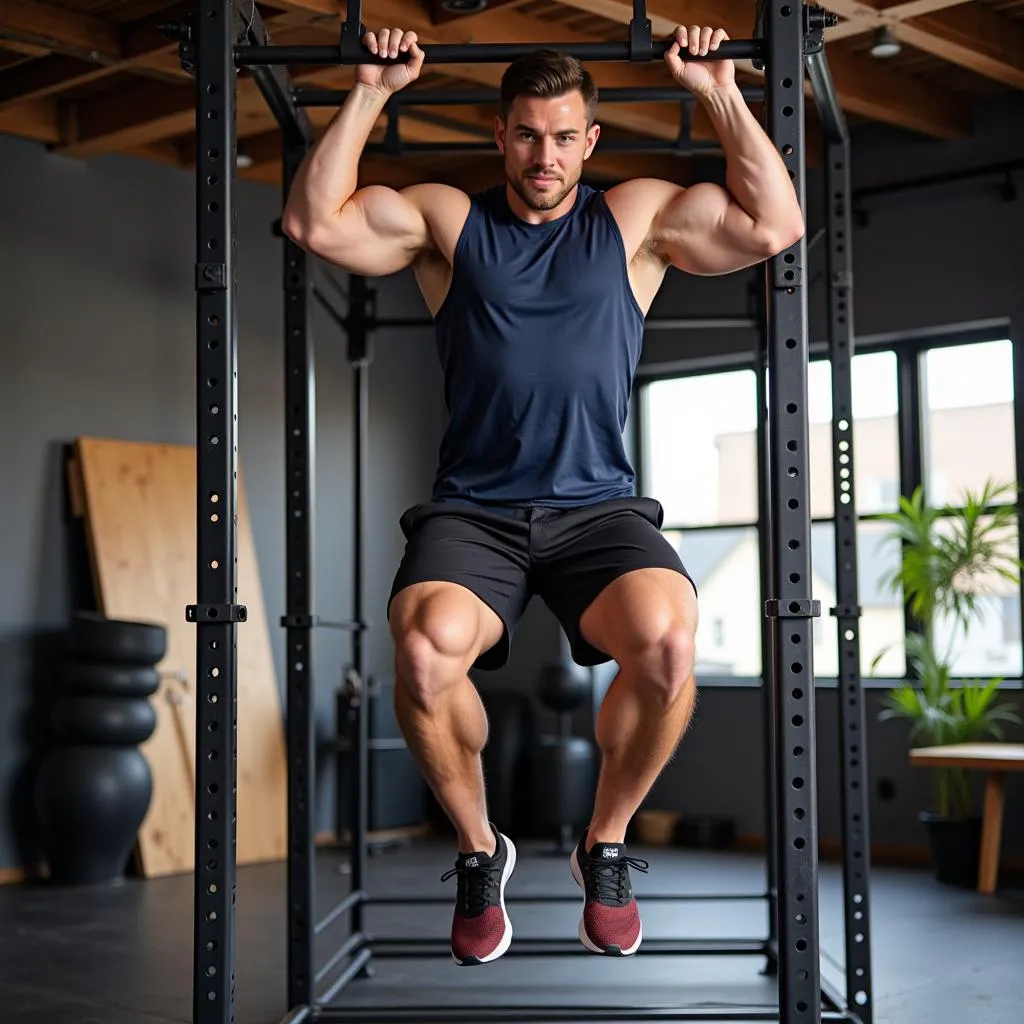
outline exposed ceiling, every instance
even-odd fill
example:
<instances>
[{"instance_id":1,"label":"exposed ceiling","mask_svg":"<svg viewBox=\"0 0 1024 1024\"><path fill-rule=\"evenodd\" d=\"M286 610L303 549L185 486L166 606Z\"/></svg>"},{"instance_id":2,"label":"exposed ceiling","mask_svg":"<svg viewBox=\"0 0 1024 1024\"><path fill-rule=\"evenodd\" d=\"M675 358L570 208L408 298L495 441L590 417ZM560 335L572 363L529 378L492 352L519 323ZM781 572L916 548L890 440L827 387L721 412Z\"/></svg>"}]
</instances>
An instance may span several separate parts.
<instances>
[{"instance_id":1,"label":"exposed ceiling","mask_svg":"<svg viewBox=\"0 0 1024 1024\"><path fill-rule=\"evenodd\" d=\"M187 15L194 5L156 0L0 0L0 132L42 142L60 154L84 159L102 154L124 153L189 168L194 154L194 81L181 67L177 46L158 27ZM828 59L840 103L850 120L883 122L930 138L951 140L971 136L973 102L1001 91L1024 90L1024 0L907 0L886 5L882 0L817 0L843 20L826 33ZM396 26L417 30L422 43L624 41L632 11L631 0L491 0L481 13L463 14L445 10L441 0L363 0L362 20L370 27ZM494 157L460 154L366 155L361 166L361 181L401 186L428 179L473 188L492 182L498 168ZM275 0L257 4L275 44L336 44L345 6L337 0ZM243 71L238 90L238 147L252 162L239 176L270 182L280 182L280 142L273 118L252 80ZM656 39L666 37L677 23L722 26L733 39L755 35L756 0L647 0ZM412 107L401 114L400 131L405 141L477 141L491 134L494 111L483 106ZM674 104L608 104L598 111L605 137L676 139L680 114ZM600 153L600 146L588 165L593 176L611 179L648 174L685 182L688 159L665 154ZM665 65L602 63L589 65L599 87L671 85ZM414 89L498 85L501 65L443 65L443 75L428 67ZM352 68L292 68L295 83L344 89L351 82ZM899 43L899 53L881 59L871 53L882 27ZM698 107L691 129L695 140L714 137ZM808 148L813 156L817 129L812 102L808 104ZM309 108L313 124L321 128L333 114L333 108ZM757 85L757 72L740 64L740 81ZM372 138L383 139L384 118Z\"/></svg>"}]
</instances>

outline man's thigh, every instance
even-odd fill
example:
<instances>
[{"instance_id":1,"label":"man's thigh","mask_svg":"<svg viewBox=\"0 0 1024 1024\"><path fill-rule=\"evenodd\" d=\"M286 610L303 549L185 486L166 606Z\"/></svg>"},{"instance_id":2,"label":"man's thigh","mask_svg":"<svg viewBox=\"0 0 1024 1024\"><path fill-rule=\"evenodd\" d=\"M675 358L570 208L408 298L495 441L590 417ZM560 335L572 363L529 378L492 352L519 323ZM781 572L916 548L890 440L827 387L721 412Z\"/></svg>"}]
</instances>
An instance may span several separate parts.
<instances>
[{"instance_id":1,"label":"man's thigh","mask_svg":"<svg viewBox=\"0 0 1024 1024\"><path fill-rule=\"evenodd\" d=\"M696 626L696 589L677 552L661 533L662 508L653 498L619 499L552 517L545 525L541 552L538 591L566 631L575 662L589 666L612 660L623 645L633 641L641 628L649 628L652 608L664 614L691 616Z\"/></svg>"},{"instance_id":2,"label":"man's thigh","mask_svg":"<svg viewBox=\"0 0 1024 1024\"><path fill-rule=\"evenodd\" d=\"M481 669L497 669L506 663L510 652L511 637L528 600L527 579L529 531L525 524L511 517L470 507L445 503L427 503L408 510L402 517L401 528L406 538L406 548L394 580L388 603L389 620L396 600L401 594L408 598L418 585L439 583L456 584L472 594L497 616L503 627L500 639L481 654L474 666Z\"/></svg>"}]
</instances>

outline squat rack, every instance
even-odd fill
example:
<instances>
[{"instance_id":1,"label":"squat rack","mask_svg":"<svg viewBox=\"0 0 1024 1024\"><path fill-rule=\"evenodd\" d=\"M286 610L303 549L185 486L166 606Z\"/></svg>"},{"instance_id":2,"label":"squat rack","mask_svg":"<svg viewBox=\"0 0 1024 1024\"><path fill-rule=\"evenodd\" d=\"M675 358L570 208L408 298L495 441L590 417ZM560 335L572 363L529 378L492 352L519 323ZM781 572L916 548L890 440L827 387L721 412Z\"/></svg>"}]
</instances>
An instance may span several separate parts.
<instances>
[{"instance_id":1,"label":"squat rack","mask_svg":"<svg viewBox=\"0 0 1024 1024\"><path fill-rule=\"evenodd\" d=\"M369 975L377 941L364 931L364 907L371 901L365 891L368 747L361 544L354 550L356 599L351 622L328 622L313 612L313 363L308 325L311 267L303 250L285 239L287 574L286 580L288 788L288 1024L310 1021L469 1021L484 1017L525 1022L622 1019L871 1023L867 888L867 835L859 665L849 366L853 340L850 305L848 140L822 50L829 16L817 7L763 0L759 20L760 39L727 41L711 59L751 59L766 68L767 130L791 173L801 206L805 206L803 73L807 68L828 138L830 319L833 361L838 600L835 612L840 630L842 761L847 972L845 1000L822 981L819 962L812 620L820 611L809 590L811 564L808 479L806 242L802 240L766 264L763 325L766 329L762 381L762 525L771 541L764 556L766 697L772 766L769 793L771 936L767 953L779 972L779 1006L732 1007L338 1007L330 1002L353 978ZM236 72L248 67L282 130L285 196L314 135L284 65L385 63L361 49L361 3L350 0L337 46L272 47L254 0L199 0L195 24L180 26L182 59L196 74L197 168L197 602L185 611L197 630L196 842L193 1024L228 1024L235 1019L234 937L237 696L236 624L246 620L246 608L237 601L237 286L234 190L236 175ZM353 653L347 681L354 711L352 893L321 920L314 921L312 630L323 626L352 632ZM370 329L417 322L376 319L372 293L360 277L352 277L346 326L354 375L356 422L366 423ZM644 0L634 0L628 43L548 44L586 61L649 61L661 58L669 43L653 41ZM424 46L427 63L506 63L536 44ZM314 939L347 913L352 934L316 972ZM365 519L365 430L357 431L355 494L357 528ZM673 944L672 952L743 952L709 944ZM682 129L674 151L692 151ZM343 969L323 995L315 986ZM397 130L383 144L394 149Z\"/></svg>"}]
</instances>

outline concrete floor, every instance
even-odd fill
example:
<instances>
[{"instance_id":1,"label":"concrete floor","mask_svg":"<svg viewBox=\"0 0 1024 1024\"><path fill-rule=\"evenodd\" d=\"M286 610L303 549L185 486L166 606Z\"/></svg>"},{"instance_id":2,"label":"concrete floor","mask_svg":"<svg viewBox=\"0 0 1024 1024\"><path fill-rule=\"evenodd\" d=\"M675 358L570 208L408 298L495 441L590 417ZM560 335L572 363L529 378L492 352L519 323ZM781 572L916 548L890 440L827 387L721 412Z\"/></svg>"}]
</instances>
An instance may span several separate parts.
<instances>
[{"instance_id":1,"label":"concrete floor","mask_svg":"<svg viewBox=\"0 0 1024 1024\"><path fill-rule=\"evenodd\" d=\"M68 891L38 886L0 888L0 1002L4 1024L166 1024L192 1021L192 890L191 876L127 882L117 888ZM662 956L645 950L629 960L607 960L574 950L580 904L564 858L524 843L510 890L515 897L565 895L565 903L516 902L509 906L520 948L531 938L565 938L573 956L541 957L510 956L484 968L459 969L444 955L408 960L375 958L376 976L350 985L335 1002L352 1007L458 1005L499 1007L526 1004L622 1008L621 1022L630 1021L629 1008L642 1005L735 1007L778 1004L775 980L763 976L763 956ZM875 868L870 886L874 1024L1020 1024L1024 1010L1024 889L1004 889L991 898L938 885L926 870ZM759 894L764 886L764 860L756 855L632 849L632 854L650 859L650 874L634 874L647 939L761 939L766 933L765 902L643 902L643 892ZM279 1024L286 1012L284 867L276 864L240 869L237 901L237 1024ZM438 906L376 906L367 908L367 928L378 936L447 938L454 884L438 881L452 860L445 844L423 843L370 858L369 888L373 895L438 895L446 901ZM821 871L820 921L823 976L844 993L841 877L837 865L824 864ZM349 876L337 854L321 853L318 859L320 915L348 890ZM321 964L345 938L344 920L321 937L318 951Z\"/></svg>"}]
</instances>

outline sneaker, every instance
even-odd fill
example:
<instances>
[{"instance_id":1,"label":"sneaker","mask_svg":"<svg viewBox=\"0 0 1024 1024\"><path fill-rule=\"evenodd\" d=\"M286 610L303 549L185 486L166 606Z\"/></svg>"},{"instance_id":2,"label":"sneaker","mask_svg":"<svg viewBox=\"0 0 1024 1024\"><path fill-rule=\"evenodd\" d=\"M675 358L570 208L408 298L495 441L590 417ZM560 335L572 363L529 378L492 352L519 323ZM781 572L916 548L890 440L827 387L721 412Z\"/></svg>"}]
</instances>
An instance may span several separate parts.
<instances>
[{"instance_id":1,"label":"sneaker","mask_svg":"<svg viewBox=\"0 0 1024 1024\"><path fill-rule=\"evenodd\" d=\"M457 894L451 934L451 951L454 962L461 966L480 965L497 959L508 950L512 937L512 927L505 905L505 887L516 863L516 849L512 842L491 825L497 844L494 855L478 852L458 855L455 867L441 877L443 882L457 875Z\"/></svg>"},{"instance_id":2,"label":"sneaker","mask_svg":"<svg viewBox=\"0 0 1024 1024\"><path fill-rule=\"evenodd\" d=\"M583 945L594 953L616 956L629 956L636 952L642 942L642 928L637 902L632 893L629 867L646 872L649 866L647 862L625 856L625 844L597 843L587 852L584 847L586 836L585 832L569 859L573 876L584 893L584 907L579 928L579 938Z\"/></svg>"}]
</instances>

